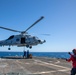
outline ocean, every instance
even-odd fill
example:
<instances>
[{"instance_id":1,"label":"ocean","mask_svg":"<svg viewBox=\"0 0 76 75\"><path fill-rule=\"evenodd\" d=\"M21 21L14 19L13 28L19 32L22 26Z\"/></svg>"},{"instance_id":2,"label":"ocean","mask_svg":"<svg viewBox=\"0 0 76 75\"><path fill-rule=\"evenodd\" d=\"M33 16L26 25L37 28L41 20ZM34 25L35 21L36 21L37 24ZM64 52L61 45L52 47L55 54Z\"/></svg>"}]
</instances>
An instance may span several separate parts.
<instances>
[{"instance_id":1,"label":"ocean","mask_svg":"<svg viewBox=\"0 0 76 75\"><path fill-rule=\"evenodd\" d=\"M65 58L63 59L68 58L70 57L68 53L69 52L28 52L33 55L31 56L43 57L56 58ZM24 53L22 52L2 52L1 50L0 55L0 57L11 56L23 56Z\"/></svg>"}]
</instances>

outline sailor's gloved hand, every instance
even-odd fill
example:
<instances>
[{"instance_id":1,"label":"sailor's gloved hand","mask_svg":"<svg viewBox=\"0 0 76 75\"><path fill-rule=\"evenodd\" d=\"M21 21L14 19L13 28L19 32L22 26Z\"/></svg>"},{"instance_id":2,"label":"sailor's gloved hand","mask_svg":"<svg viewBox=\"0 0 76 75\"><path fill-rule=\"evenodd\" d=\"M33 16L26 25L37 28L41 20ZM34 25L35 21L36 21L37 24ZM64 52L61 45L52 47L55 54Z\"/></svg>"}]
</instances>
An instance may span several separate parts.
<instances>
[{"instance_id":1,"label":"sailor's gloved hand","mask_svg":"<svg viewBox=\"0 0 76 75\"><path fill-rule=\"evenodd\" d=\"M71 53L69 52L67 53L71 55Z\"/></svg>"}]
</instances>

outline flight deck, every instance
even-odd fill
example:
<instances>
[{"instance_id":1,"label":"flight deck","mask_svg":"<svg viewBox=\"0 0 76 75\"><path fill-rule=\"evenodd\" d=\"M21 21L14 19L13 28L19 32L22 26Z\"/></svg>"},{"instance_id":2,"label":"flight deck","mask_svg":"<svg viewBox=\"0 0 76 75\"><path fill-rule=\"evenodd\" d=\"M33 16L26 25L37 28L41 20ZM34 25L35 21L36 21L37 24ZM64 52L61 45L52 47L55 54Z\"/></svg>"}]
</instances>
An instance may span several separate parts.
<instances>
[{"instance_id":1,"label":"flight deck","mask_svg":"<svg viewBox=\"0 0 76 75\"><path fill-rule=\"evenodd\" d=\"M71 67L72 69L71 63L69 63L63 59L52 58L44 57L34 57L31 59L24 59L21 57L16 58L18 57L15 58L13 57L14 58L10 57L5 57L7 58L0 58L0 75L69 75L70 73Z\"/></svg>"}]
</instances>

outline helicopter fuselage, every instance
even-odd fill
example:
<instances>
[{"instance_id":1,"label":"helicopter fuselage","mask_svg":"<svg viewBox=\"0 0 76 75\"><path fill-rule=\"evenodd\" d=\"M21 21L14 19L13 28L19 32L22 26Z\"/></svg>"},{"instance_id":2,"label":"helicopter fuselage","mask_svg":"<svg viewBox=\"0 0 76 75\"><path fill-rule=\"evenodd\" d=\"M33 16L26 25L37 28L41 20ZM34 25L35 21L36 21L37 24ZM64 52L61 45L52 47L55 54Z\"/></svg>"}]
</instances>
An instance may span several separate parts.
<instances>
[{"instance_id":1,"label":"helicopter fuselage","mask_svg":"<svg viewBox=\"0 0 76 75\"><path fill-rule=\"evenodd\" d=\"M0 41L0 46L15 46L15 45L19 47L27 46L25 47L29 48L32 48L32 46L40 44L42 44L46 41L44 39L43 41L41 40L37 37L29 35L13 35L11 36L7 39L2 41Z\"/></svg>"}]
</instances>

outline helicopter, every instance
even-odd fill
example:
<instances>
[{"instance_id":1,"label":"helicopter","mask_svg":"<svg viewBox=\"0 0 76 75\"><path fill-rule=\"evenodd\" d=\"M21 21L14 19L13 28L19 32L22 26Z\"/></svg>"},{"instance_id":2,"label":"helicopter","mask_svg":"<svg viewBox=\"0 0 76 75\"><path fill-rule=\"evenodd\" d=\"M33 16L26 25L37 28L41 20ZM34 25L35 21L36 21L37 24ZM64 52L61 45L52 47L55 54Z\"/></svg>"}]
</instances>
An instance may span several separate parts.
<instances>
[{"instance_id":1,"label":"helicopter","mask_svg":"<svg viewBox=\"0 0 76 75\"><path fill-rule=\"evenodd\" d=\"M11 35L8 39L0 41L0 46L9 46L8 50L11 50L10 46L15 46L22 47L26 47L31 49L33 45L34 46L40 44L42 44L46 42L46 40L41 40L37 37L35 36L29 35L27 31L30 29L45 17L42 16L30 26L24 31L20 31L8 28L0 26L1 29L3 29L15 32L19 32L21 34L15 35Z\"/></svg>"}]
</instances>

